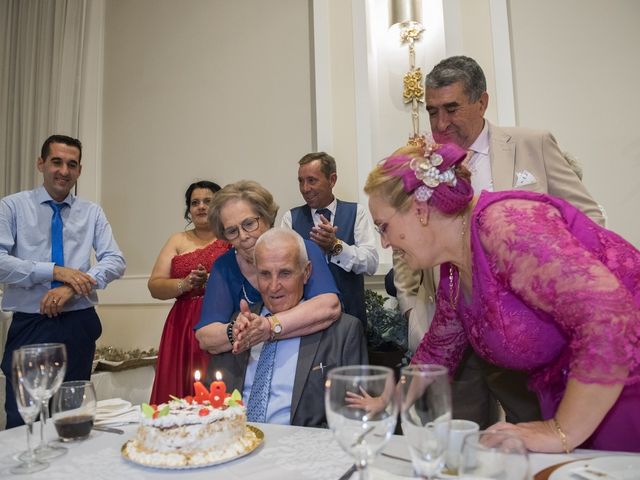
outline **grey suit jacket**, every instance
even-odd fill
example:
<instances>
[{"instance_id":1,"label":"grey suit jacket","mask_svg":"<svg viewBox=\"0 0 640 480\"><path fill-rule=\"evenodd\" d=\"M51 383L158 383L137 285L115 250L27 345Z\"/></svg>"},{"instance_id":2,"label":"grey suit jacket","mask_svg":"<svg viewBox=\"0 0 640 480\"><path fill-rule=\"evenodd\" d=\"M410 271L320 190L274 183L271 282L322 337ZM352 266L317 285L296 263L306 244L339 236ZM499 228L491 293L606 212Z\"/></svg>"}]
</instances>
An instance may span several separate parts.
<instances>
[{"instance_id":1,"label":"grey suit jacket","mask_svg":"<svg viewBox=\"0 0 640 480\"><path fill-rule=\"evenodd\" d=\"M324 384L328 371L335 367L346 365L367 364L368 360L365 339L361 322L351 315L343 314L340 318L325 330L301 337L296 372L293 384L290 425L322 427L327 426L324 403ZM212 381L216 371L220 371L229 391L237 388L242 394L250 352L246 351L236 355L229 352L212 356L207 373L207 381Z\"/></svg>"}]
</instances>

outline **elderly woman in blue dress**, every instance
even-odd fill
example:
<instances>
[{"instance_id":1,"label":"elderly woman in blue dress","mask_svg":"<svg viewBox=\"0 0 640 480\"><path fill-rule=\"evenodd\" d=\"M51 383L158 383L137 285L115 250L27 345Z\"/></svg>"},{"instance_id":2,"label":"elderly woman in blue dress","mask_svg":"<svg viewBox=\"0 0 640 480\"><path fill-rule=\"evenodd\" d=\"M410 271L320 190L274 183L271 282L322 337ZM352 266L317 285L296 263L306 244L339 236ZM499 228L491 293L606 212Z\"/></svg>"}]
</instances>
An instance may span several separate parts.
<instances>
[{"instance_id":1,"label":"elderly woman in blue dress","mask_svg":"<svg viewBox=\"0 0 640 480\"><path fill-rule=\"evenodd\" d=\"M313 242L305 241L308 255L312 265L312 272L304 290L304 302L291 309L269 318L250 313L250 305L262 301L257 288L257 271L253 259L255 243L260 236L273 226L278 209L271 193L255 181L243 180L226 186L216 194L209 210L209 221L217 237L227 240L233 247L230 251L218 258L213 267L207 284L200 321L196 326L196 335L201 347L214 355L231 350L238 353L269 339L294 337L306 335L325 329L340 317L341 308L338 291L322 251ZM239 311L238 317L234 319L234 314Z\"/></svg>"}]
</instances>

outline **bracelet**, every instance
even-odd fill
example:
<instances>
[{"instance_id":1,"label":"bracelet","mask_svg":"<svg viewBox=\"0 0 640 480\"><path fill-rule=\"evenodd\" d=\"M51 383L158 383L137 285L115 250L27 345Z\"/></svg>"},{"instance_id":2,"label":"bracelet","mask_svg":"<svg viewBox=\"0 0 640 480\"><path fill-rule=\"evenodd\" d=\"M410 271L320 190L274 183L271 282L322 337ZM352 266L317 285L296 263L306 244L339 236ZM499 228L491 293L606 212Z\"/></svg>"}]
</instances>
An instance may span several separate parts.
<instances>
[{"instance_id":1,"label":"bracelet","mask_svg":"<svg viewBox=\"0 0 640 480\"><path fill-rule=\"evenodd\" d=\"M226 330L227 337L231 345L233 346L234 342L233 331L234 322L231 322L227 325Z\"/></svg>"},{"instance_id":2,"label":"bracelet","mask_svg":"<svg viewBox=\"0 0 640 480\"><path fill-rule=\"evenodd\" d=\"M179 280L177 286L178 292L178 296L182 295L184 293L183 290L183 279Z\"/></svg>"},{"instance_id":3,"label":"bracelet","mask_svg":"<svg viewBox=\"0 0 640 480\"><path fill-rule=\"evenodd\" d=\"M569 448L568 447L568 443L567 436L562 429L557 419L554 417L552 420L557 433L560 437L562 445L562 447L565 453L569 454L570 452Z\"/></svg>"}]
</instances>

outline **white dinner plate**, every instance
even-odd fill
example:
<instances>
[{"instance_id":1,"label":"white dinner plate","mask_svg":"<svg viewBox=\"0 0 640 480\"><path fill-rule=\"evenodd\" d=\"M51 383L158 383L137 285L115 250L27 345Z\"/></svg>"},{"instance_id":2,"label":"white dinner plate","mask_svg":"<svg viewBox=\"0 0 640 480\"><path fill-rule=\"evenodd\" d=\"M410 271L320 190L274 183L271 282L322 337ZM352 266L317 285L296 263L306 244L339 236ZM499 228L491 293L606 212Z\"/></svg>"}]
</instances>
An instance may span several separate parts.
<instances>
[{"instance_id":1,"label":"white dinner plate","mask_svg":"<svg viewBox=\"0 0 640 480\"><path fill-rule=\"evenodd\" d=\"M592 466L610 475L618 480L638 480L640 477L640 455L619 455L615 456L608 456L575 461L563 465L556 470L549 476L549 480L576 480L576 476L571 473L577 469L585 468ZM606 480L607 476L602 479Z\"/></svg>"}]
</instances>

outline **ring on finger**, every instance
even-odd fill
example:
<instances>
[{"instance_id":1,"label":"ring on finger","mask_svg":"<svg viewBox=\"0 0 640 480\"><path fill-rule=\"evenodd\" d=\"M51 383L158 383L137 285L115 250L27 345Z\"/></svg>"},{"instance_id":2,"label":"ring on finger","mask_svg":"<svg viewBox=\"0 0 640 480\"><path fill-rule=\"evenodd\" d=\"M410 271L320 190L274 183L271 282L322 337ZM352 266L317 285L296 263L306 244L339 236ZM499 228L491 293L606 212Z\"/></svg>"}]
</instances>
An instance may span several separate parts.
<instances>
[{"instance_id":1,"label":"ring on finger","mask_svg":"<svg viewBox=\"0 0 640 480\"><path fill-rule=\"evenodd\" d=\"M57 299L53 298L55 299L53 299L50 301L54 304L57 304Z\"/></svg>"}]
</instances>

